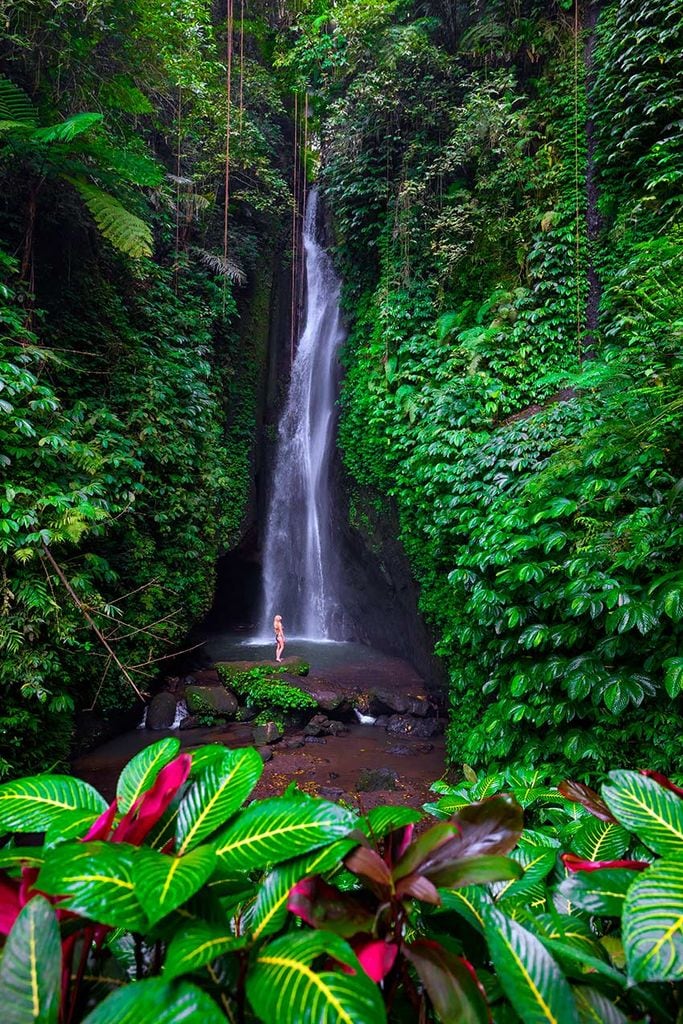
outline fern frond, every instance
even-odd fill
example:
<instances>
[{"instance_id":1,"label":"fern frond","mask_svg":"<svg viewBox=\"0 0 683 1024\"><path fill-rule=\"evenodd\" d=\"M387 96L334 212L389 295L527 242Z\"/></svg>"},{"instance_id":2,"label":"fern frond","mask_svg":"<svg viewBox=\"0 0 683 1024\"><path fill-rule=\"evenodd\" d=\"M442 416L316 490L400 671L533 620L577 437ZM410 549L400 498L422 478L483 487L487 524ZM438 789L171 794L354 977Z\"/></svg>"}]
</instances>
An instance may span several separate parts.
<instances>
[{"instance_id":1,"label":"fern frond","mask_svg":"<svg viewBox=\"0 0 683 1024\"><path fill-rule=\"evenodd\" d=\"M101 233L117 250L134 259L151 256L153 249L153 239L151 230L146 223L123 206L120 201L91 184L81 179L70 179L83 198Z\"/></svg>"},{"instance_id":2,"label":"fern frond","mask_svg":"<svg viewBox=\"0 0 683 1024\"><path fill-rule=\"evenodd\" d=\"M104 118L98 113L78 113L67 118L63 121L38 130L33 133L33 137L36 141L49 144L70 142L76 137L88 131L95 126L101 124Z\"/></svg>"},{"instance_id":3,"label":"fern frond","mask_svg":"<svg viewBox=\"0 0 683 1024\"><path fill-rule=\"evenodd\" d=\"M215 254L198 247L193 247L194 251L198 254L203 265L212 273L218 276L222 276L241 284L245 284L247 280L247 275L241 266L233 259L222 254Z\"/></svg>"},{"instance_id":4,"label":"fern frond","mask_svg":"<svg viewBox=\"0 0 683 1024\"><path fill-rule=\"evenodd\" d=\"M6 78L0 78L0 121L18 123L24 126L31 127L35 126L37 118L35 109L29 97L17 86Z\"/></svg>"},{"instance_id":5,"label":"fern frond","mask_svg":"<svg viewBox=\"0 0 683 1024\"><path fill-rule=\"evenodd\" d=\"M130 184L151 187L158 186L162 180L163 176L162 170L155 160L143 154L113 148L100 141L88 144L87 153L97 160L97 169L93 172L100 176L100 171L111 170Z\"/></svg>"}]
</instances>

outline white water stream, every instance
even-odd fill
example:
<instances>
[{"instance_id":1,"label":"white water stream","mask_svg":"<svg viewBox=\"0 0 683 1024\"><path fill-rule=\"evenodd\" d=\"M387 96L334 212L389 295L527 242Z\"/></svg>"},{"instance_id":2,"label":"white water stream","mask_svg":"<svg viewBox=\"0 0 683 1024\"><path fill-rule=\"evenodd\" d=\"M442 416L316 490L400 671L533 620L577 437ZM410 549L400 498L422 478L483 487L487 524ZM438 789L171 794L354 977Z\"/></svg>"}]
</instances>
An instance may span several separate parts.
<instances>
[{"instance_id":1,"label":"white water stream","mask_svg":"<svg viewBox=\"0 0 683 1024\"><path fill-rule=\"evenodd\" d=\"M330 258L316 238L317 194L314 190L308 200L303 234L307 293L306 316L292 369L289 392L279 428L276 461L272 479L263 547L263 599L260 626L261 637L270 636L274 614L282 614L286 634L314 639L336 639L339 633L342 612L339 599L339 566L331 524L330 475L334 441L335 412L338 378L338 350L344 334L339 307L340 282L335 273Z\"/></svg>"}]
</instances>

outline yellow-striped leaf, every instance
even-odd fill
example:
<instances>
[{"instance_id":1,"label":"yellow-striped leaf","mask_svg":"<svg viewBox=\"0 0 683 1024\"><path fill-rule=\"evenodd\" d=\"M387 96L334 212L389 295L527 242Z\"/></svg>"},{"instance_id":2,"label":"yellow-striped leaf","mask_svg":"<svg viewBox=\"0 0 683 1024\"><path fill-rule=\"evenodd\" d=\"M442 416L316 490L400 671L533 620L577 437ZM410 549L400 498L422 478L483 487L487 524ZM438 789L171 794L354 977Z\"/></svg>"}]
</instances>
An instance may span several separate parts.
<instances>
[{"instance_id":1,"label":"yellow-striped leaf","mask_svg":"<svg viewBox=\"0 0 683 1024\"><path fill-rule=\"evenodd\" d=\"M0 991L2 995L2 1012L0 1016L4 1024L56 1024L58 1015L61 983L61 949L59 931L55 911L43 897L35 896L22 910L14 924L6 942L0 966Z\"/></svg>"},{"instance_id":2,"label":"yellow-striped leaf","mask_svg":"<svg viewBox=\"0 0 683 1024\"><path fill-rule=\"evenodd\" d=\"M570 903L590 914L619 917L622 912L627 892L632 883L642 874L636 870L621 868L605 868L592 871L579 871L566 877L558 888L558 894Z\"/></svg>"},{"instance_id":3,"label":"yellow-striped leaf","mask_svg":"<svg viewBox=\"0 0 683 1024\"><path fill-rule=\"evenodd\" d=\"M217 840L216 851L225 868L240 870L268 867L317 848L330 841L344 837L355 826L355 814L340 806L323 800L284 798L280 797L253 802Z\"/></svg>"},{"instance_id":4,"label":"yellow-striped leaf","mask_svg":"<svg viewBox=\"0 0 683 1024\"><path fill-rule=\"evenodd\" d=\"M488 908L485 913L485 931L491 957L504 990L514 1009L525 1024L578 1024L578 1015L571 988L554 959L536 936L495 908Z\"/></svg>"},{"instance_id":5,"label":"yellow-striped leaf","mask_svg":"<svg viewBox=\"0 0 683 1024\"><path fill-rule=\"evenodd\" d=\"M180 854L185 853L224 824L250 794L263 771L263 759L253 747L225 751L222 759L209 764L187 791L179 806L176 830L176 847Z\"/></svg>"},{"instance_id":6,"label":"yellow-striped leaf","mask_svg":"<svg viewBox=\"0 0 683 1024\"><path fill-rule=\"evenodd\" d=\"M596 861L607 860L621 859L629 846L630 838L629 833L619 825L611 822L607 822L591 816L581 823L574 836L571 845L573 852L584 859Z\"/></svg>"},{"instance_id":7,"label":"yellow-striped leaf","mask_svg":"<svg viewBox=\"0 0 683 1024\"><path fill-rule=\"evenodd\" d=\"M138 930L146 926L146 917L135 893L133 880L134 864L142 851L125 843L83 842L69 842L48 851L36 885L37 889L48 894L66 897L59 906L109 926Z\"/></svg>"},{"instance_id":8,"label":"yellow-striped leaf","mask_svg":"<svg viewBox=\"0 0 683 1024\"><path fill-rule=\"evenodd\" d=\"M151 744L138 753L123 769L117 783L117 797L119 810L125 814L139 797L152 786L159 771L179 754L180 742L177 737L168 737Z\"/></svg>"},{"instance_id":9,"label":"yellow-striped leaf","mask_svg":"<svg viewBox=\"0 0 683 1024\"><path fill-rule=\"evenodd\" d=\"M646 846L663 856L672 855L683 855L683 798L653 780L634 771L621 770L608 773L611 783L602 787L602 795L610 810L623 826L634 832Z\"/></svg>"},{"instance_id":10,"label":"yellow-striped leaf","mask_svg":"<svg viewBox=\"0 0 683 1024\"><path fill-rule=\"evenodd\" d=\"M226 1019L212 998L196 986L186 981L174 985L163 979L154 978L140 981L127 985L112 993L83 1020L83 1024L226 1024Z\"/></svg>"},{"instance_id":11,"label":"yellow-striped leaf","mask_svg":"<svg viewBox=\"0 0 683 1024\"><path fill-rule=\"evenodd\" d=\"M191 924L175 933L168 949L164 969L164 979L169 979L199 970L209 964L228 951L236 951L246 946L246 938L234 936L227 922L223 926L203 921Z\"/></svg>"},{"instance_id":12,"label":"yellow-striped leaf","mask_svg":"<svg viewBox=\"0 0 683 1024\"><path fill-rule=\"evenodd\" d=\"M91 785L71 776L45 774L21 779L0 785L0 832L5 833L9 831L26 832L43 832L65 812L79 810L99 815L107 808L106 801Z\"/></svg>"},{"instance_id":13,"label":"yellow-striped leaf","mask_svg":"<svg viewBox=\"0 0 683 1024\"><path fill-rule=\"evenodd\" d=\"M133 878L138 898L152 925L184 903L200 889L212 874L216 861L214 849L205 846L192 851L184 856L167 856L154 850L142 849L134 865Z\"/></svg>"},{"instance_id":14,"label":"yellow-striped leaf","mask_svg":"<svg viewBox=\"0 0 683 1024\"><path fill-rule=\"evenodd\" d=\"M574 985L573 989L578 1009L581 1024L628 1024L628 1020L618 1007L598 989L582 985Z\"/></svg>"},{"instance_id":15,"label":"yellow-striped leaf","mask_svg":"<svg viewBox=\"0 0 683 1024\"><path fill-rule=\"evenodd\" d=\"M660 860L638 877L629 890L624 907L623 924L623 938L629 975L635 981L675 981L683 978L683 860Z\"/></svg>"},{"instance_id":16,"label":"yellow-striped leaf","mask_svg":"<svg viewBox=\"0 0 683 1024\"><path fill-rule=\"evenodd\" d=\"M300 1024L304 1021L327 1024L385 1024L386 1011L378 989L365 973L346 941L329 932L310 931L290 934L276 940L261 950L247 979L247 994L255 1014L266 1024ZM352 975L339 970L314 970L312 965L323 954L352 969Z\"/></svg>"}]
</instances>

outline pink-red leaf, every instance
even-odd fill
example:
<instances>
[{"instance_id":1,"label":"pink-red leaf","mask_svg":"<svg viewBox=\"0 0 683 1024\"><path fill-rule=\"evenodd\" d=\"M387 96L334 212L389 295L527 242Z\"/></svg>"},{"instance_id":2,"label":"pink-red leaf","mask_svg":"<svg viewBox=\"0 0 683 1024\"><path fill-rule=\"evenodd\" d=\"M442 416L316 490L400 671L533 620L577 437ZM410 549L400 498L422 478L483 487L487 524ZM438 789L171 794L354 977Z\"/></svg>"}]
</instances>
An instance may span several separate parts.
<instances>
[{"instance_id":1,"label":"pink-red leaf","mask_svg":"<svg viewBox=\"0 0 683 1024\"><path fill-rule=\"evenodd\" d=\"M594 816L604 821L617 824L617 820L612 814L607 805L597 793L589 787L581 783L570 780L566 780L559 785L558 789L562 796L571 801L581 804Z\"/></svg>"},{"instance_id":2,"label":"pink-red leaf","mask_svg":"<svg viewBox=\"0 0 683 1024\"><path fill-rule=\"evenodd\" d=\"M439 1019L445 1024L488 1024L490 1017L483 989L473 969L469 963L431 940L420 939L405 947L405 955L411 961L427 991Z\"/></svg>"},{"instance_id":3,"label":"pink-red leaf","mask_svg":"<svg viewBox=\"0 0 683 1024\"><path fill-rule=\"evenodd\" d=\"M683 797L683 788L678 786L665 776L663 774L653 770L645 769L640 771L640 773L647 777L652 779L658 783L658 784L682 797Z\"/></svg>"},{"instance_id":4,"label":"pink-red leaf","mask_svg":"<svg viewBox=\"0 0 683 1024\"><path fill-rule=\"evenodd\" d=\"M632 860L617 860L595 861L583 859L572 853L563 853L560 858L567 870L571 872L584 871L597 871L607 868L611 868L635 870L645 870L651 866L649 862Z\"/></svg>"},{"instance_id":5,"label":"pink-red leaf","mask_svg":"<svg viewBox=\"0 0 683 1024\"><path fill-rule=\"evenodd\" d=\"M415 873L400 880L396 890L398 896L403 897L412 897L421 901L435 905L440 905L441 899L435 885L428 879L422 875Z\"/></svg>"},{"instance_id":6,"label":"pink-red leaf","mask_svg":"<svg viewBox=\"0 0 683 1024\"><path fill-rule=\"evenodd\" d=\"M152 787L138 798L124 817L120 821L113 835L113 841L139 845L154 825L158 822L189 775L192 761L190 754L182 754L161 769Z\"/></svg>"},{"instance_id":7,"label":"pink-red leaf","mask_svg":"<svg viewBox=\"0 0 683 1024\"><path fill-rule=\"evenodd\" d=\"M382 940L360 939L350 943L366 974L376 983L382 982L395 963L398 952L396 944Z\"/></svg>"},{"instance_id":8,"label":"pink-red leaf","mask_svg":"<svg viewBox=\"0 0 683 1024\"><path fill-rule=\"evenodd\" d=\"M348 870L360 877L365 878L383 887L392 887L391 871L385 862L376 851L361 846L357 848L345 858L344 862Z\"/></svg>"}]
</instances>

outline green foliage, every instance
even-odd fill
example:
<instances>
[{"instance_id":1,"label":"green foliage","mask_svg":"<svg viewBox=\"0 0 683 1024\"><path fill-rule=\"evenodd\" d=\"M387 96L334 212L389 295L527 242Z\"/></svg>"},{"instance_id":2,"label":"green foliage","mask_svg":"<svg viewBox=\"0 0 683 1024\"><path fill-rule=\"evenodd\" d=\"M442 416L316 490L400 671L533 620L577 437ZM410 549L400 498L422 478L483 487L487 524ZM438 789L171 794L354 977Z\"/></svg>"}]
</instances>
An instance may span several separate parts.
<instances>
[{"instance_id":1,"label":"green foliage","mask_svg":"<svg viewBox=\"0 0 683 1024\"><path fill-rule=\"evenodd\" d=\"M239 672L232 672L229 666L225 667L218 664L217 668L225 682L249 707L285 712L317 707L317 703L313 697L300 688L289 683L278 682L278 678L289 670L288 666L277 668L259 667Z\"/></svg>"},{"instance_id":2,"label":"green foliage","mask_svg":"<svg viewBox=\"0 0 683 1024\"><path fill-rule=\"evenodd\" d=\"M644 1019L660 1024L674 1022L683 982L681 891L683 791L663 776L613 770L601 796L577 782L551 788L547 770L514 770L479 778L466 766L468 781L456 787L437 783L436 824L410 808L377 807L361 818L347 808L308 796L292 786L280 796L247 803L263 767L258 751L208 746L180 756L164 739L141 752L123 771L116 791L128 794L127 809L105 804L92 788L66 777L48 775L0 785L0 831L8 841L0 855L0 926L6 934L0 977L14 999L7 1012L13 1024L69 1018L78 1024L199 1019L216 1023L238 1019L280 1024L337 1017L361 1022L530 1020L541 1024ZM610 832L616 856L589 857L585 835ZM26 849L13 844L23 833L46 831L42 844ZM528 824L510 788L527 804Z\"/></svg>"}]
</instances>

